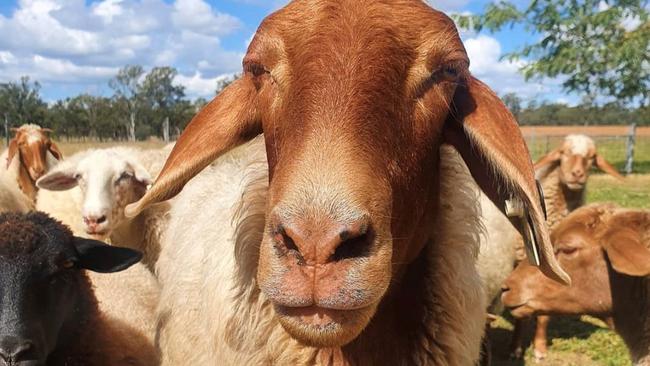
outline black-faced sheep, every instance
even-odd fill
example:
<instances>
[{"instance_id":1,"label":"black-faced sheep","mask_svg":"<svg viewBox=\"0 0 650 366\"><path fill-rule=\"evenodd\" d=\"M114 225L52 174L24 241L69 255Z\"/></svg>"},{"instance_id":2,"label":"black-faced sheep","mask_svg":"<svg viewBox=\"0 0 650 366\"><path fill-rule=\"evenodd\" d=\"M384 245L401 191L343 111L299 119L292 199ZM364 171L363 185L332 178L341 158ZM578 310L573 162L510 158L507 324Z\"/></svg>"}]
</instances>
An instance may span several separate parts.
<instances>
[{"instance_id":1,"label":"black-faced sheep","mask_svg":"<svg viewBox=\"0 0 650 366\"><path fill-rule=\"evenodd\" d=\"M141 254L131 249L113 247L94 240L75 237L68 228L43 213L34 212L26 214L7 213L0 215L0 333L0 364L5 365L91 366L156 365L157 356L150 337L119 318L114 318L104 313L100 301L86 272L91 271L106 273L124 271L141 259ZM118 281L111 286L121 286Z\"/></svg>"}]
</instances>

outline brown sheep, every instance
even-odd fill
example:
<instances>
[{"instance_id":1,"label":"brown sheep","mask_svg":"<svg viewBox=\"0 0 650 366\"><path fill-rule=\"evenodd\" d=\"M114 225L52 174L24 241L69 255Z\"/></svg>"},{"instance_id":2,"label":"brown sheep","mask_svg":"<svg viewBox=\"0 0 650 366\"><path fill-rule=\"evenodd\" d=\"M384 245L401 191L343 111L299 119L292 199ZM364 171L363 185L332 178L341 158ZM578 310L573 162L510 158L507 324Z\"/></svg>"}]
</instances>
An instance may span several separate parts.
<instances>
[{"instance_id":1,"label":"brown sheep","mask_svg":"<svg viewBox=\"0 0 650 366\"><path fill-rule=\"evenodd\" d=\"M127 206L126 215L135 215L152 204L169 199L188 186L171 205L169 224L157 269L162 288L159 310L162 364L436 364L471 365L477 360L484 327L485 304L475 266L479 230L476 194L468 188L471 173L488 196L503 210L506 199L520 200L540 248L539 263L546 274L564 283L569 281L553 257L528 152L513 115L487 86L469 74L469 61L453 21L420 0L297 0L263 20L244 58L244 74L198 113L182 134L154 185L138 203ZM253 168L269 186L261 204L254 205L254 227L232 219L232 206L241 203L242 181ZM263 133L238 159L224 153ZM232 227L248 227L239 237ZM223 165L208 166L221 156ZM246 160L258 156L257 165Z\"/></svg>"},{"instance_id":2,"label":"brown sheep","mask_svg":"<svg viewBox=\"0 0 650 366\"><path fill-rule=\"evenodd\" d=\"M552 234L557 259L572 277L573 283L570 287L557 285L547 279L537 270L523 261L506 281L502 297L504 304L510 308L513 316L520 318L538 314L561 315L575 315L588 314L604 319L612 319L615 331L622 336L636 365L646 365L650 363L650 303L647 296L650 284L650 211L622 209L610 204L594 204L577 209L558 225Z\"/></svg>"}]
</instances>

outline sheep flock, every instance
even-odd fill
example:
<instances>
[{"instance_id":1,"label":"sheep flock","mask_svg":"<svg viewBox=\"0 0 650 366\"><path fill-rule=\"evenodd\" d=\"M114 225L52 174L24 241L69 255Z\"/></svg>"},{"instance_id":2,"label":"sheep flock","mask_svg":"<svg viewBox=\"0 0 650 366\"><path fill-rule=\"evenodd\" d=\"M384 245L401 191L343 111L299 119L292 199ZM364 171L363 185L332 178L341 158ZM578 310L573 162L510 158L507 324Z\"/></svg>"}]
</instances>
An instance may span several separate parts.
<instances>
[{"instance_id":1,"label":"sheep flock","mask_svg":"<svg viewBox=\"0 0 650 366\"><path fill-rule=\"evenodd\" d=\"M30 123L17 128L0 159L0 366L324 365L491 365L489 322L507 308L518 323L512 343L512 357L522 357L521 327L537 318L533 348L538 362L548 355L546 328L550 316L591 314L606 321L622 336L635 364L650 364L650 304L647 296L650 271L650 211L626 209L609 203L585 204L590 171L596 169L625 180L603 157L591 137L571 134L534 164L514 116L490 88L469 73L467 54L451 19L420 1L387 2L363 0L355 2L295 0L266 19L255 34L243 61L244 73L194 116L176 142L154 150L125 146L89 149L64 157L55 140L56 132Z\"/></svg>"}]
</instances>

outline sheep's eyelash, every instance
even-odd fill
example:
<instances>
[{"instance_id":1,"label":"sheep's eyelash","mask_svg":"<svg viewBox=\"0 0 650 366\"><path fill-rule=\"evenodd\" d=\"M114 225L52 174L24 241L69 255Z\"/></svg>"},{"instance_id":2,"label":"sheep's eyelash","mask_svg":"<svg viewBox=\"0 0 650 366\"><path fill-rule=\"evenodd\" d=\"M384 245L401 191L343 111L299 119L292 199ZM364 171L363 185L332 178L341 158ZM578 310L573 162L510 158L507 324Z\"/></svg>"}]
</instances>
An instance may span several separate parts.
<instances>
[{"instance_id":1,"label":"sheep's eyelash","mask_svg":"<svg viewBox=\"0 0 650 366\"><path fill-rule=\"evenodd\" d=\"M244 65L244 70L245 72L249 72L255 76L260 76L264 74L269 74L270 72L269 70L260 63L254 62L249 62L245 64Z\"/></svg>"}]
</instances>

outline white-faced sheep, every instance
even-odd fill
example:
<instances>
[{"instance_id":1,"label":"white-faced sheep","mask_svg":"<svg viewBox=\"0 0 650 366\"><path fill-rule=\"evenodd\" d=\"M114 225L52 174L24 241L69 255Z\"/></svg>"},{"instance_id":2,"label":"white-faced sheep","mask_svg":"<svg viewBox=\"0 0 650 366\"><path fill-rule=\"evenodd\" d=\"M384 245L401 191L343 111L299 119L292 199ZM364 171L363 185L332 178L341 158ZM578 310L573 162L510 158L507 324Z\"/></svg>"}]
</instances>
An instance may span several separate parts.
<instances>
[{"instance_id":1,"label":"white-faced sheep","mask_svg":"<svg viewBox=\"0 0 650 366\"><path fill-rule=\"evenodd\" d=\"M101 299L96 293L102 285L91 281L86 273L92 271L106 273L123 271L140 260L141 254L130 249L113 247L94 240L75 237L67 227L38 211L26 214L8 213L0 214L0 283L2 290L0 301L0 365L97 366L117 366L130 365L151 366L157 364L157 354L150 334L146 334L130 325L125 319L112 317L103 311L111 299ZM143 296L135 293L140 288L130 289L132 296ZM110 283L112 288L121 287L121 282ZM133 302L128 307L137 307L139 303ZM122 305L127 303L121 298Z\"/></svg>"},{"instance_id":2,"label":"white-faced sheep","mask_svg":"<svg viewBox=\"0 0 650 366\"><path fill-rule=\"evenodd\" d=\"M476 197L465 190L471 179L457 155L440 148L445 141L457 148L479 185L501 207L510 196L520 199L531 219L540 251L541 269L558 281L569 281L554 260L527 149L512 115L489 88L469 74L467 56L452 20L419 1L294 1L263 21L244 59L244 75L230 85L192 120L181 136L155 184L138 203L127 207L128 216L180 193L172 207L157 269L162 288L159 310L162 364L368 364L471 365L477 360L485 321L485 304L475 267L479 228ZM238 153L244 161L223 157L224 162L199 173L224 153L263 132L264 137ZM258 202L250 202L248 191L263 191L269 189ZM232 220L233 205L244 205L242 217ZM256 164L245 161L264 154Z\"/></svg>"},{"instance_id":3,"label":"white-faced sheep","mask_svg":"<svg viewBox=\"0 0 650 366\"><path fill-rule=\"evenodd\" d=\"M58 165L50 172L38 180L37 184L42 190L39 194L37 209L47 212L71 227L75 233L101 240L107 240L116 245L137 249L144 253L143 261L150 269L158 258L161 231L164 224L167 208L167 204L154 207L131 219L124 217L124 206L140 199L151 182L151 175L146 167L150 167L153 174L157 173L155 165L161 165L169 152L170 148L149 151L123 147L89 150L72 156Z\"/></svg>"},{"instance_id":4,"label":"white-faced sheep","mask_svg":"<svg viewBox=\"0 0 650 366\"><path fill-rule=\"evenodd\" d=\"M35 182L63 157L55 143L51 141L48 134L52 131L33 124L26 124L14 130L16 135L11 139L7 150L0 155L0 212L26 212L34 209L36 199L37 189Z\"/></svg>"}]
</instances>

